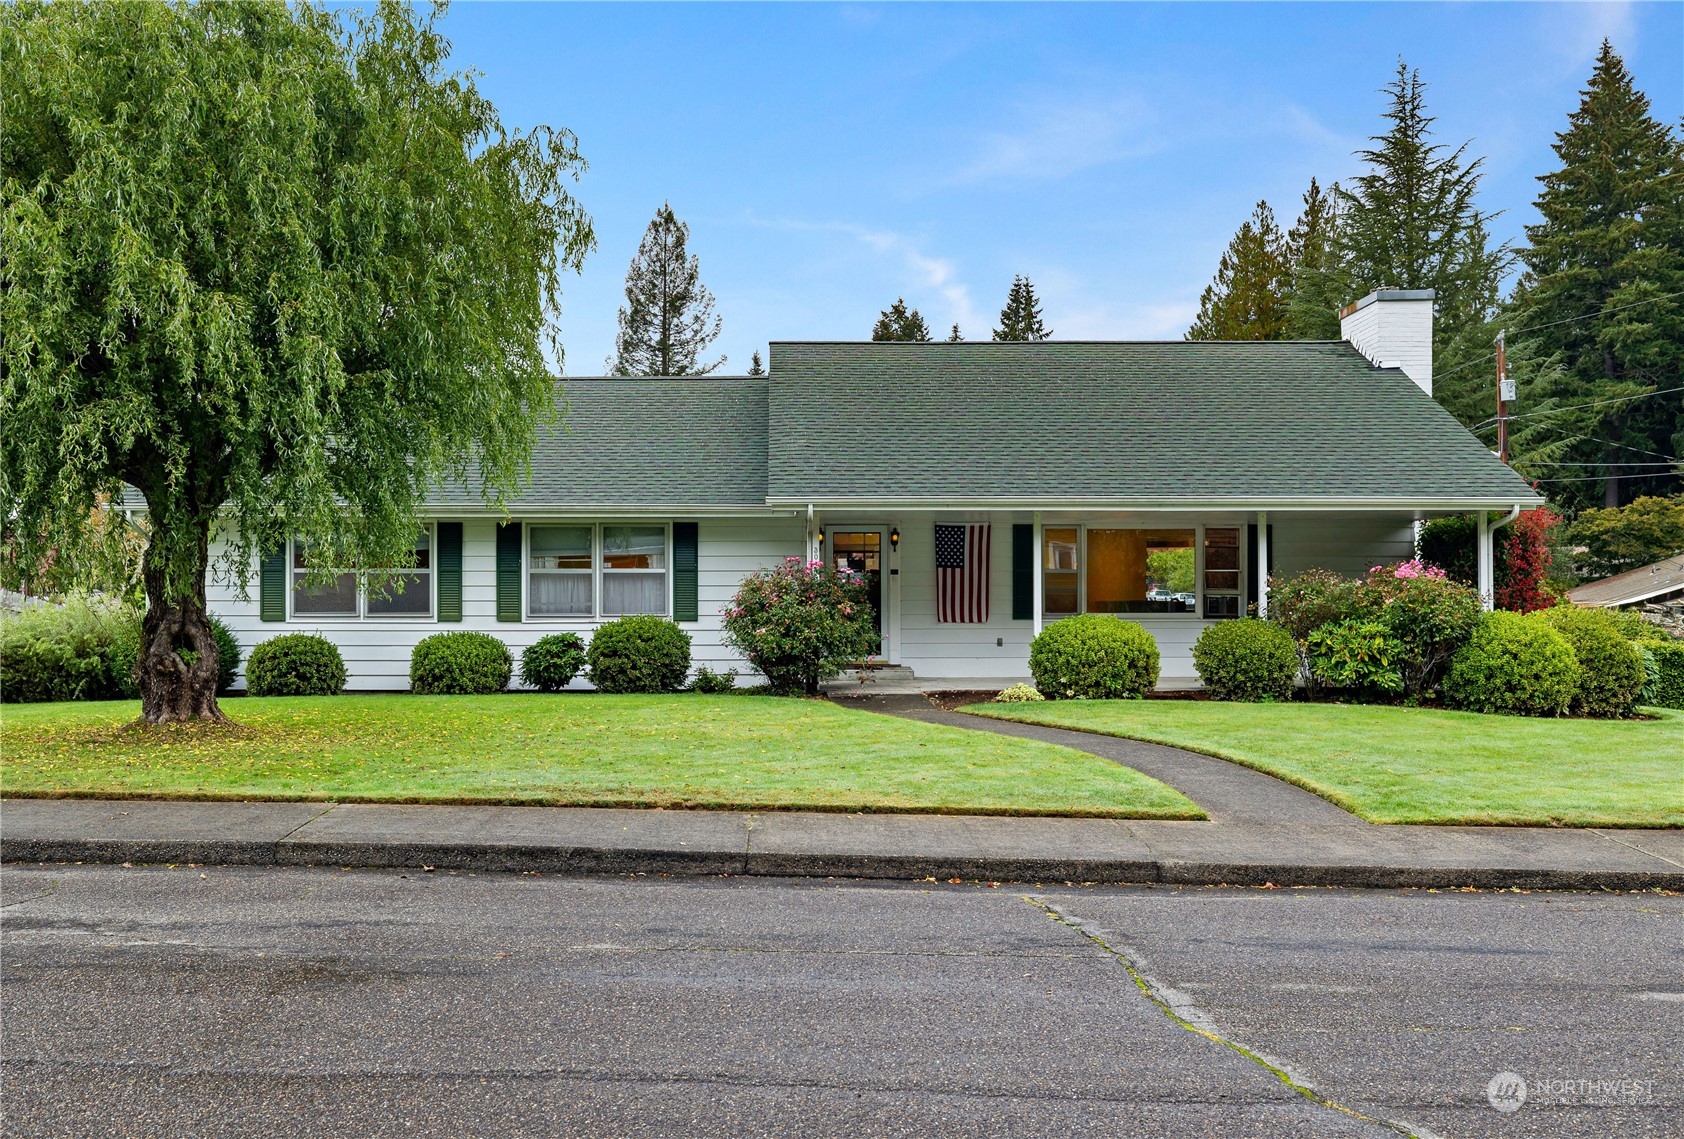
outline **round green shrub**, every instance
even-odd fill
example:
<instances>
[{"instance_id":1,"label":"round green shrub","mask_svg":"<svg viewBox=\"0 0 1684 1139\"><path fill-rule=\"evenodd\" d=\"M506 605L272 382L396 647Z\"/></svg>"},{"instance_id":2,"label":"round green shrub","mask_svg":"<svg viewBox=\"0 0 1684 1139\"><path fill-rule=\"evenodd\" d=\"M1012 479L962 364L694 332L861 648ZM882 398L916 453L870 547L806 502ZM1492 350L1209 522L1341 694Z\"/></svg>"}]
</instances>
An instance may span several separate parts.
<instances>
[{"instance_id":1,"label":"round green shrub","mask_svg":"<svg viewBox=\"0 0 1684 1139\"><path fill-rule=\"evenodd\" d=\"M1037 689L1047 698L1101 699L1142 697L1158 683L1160 659L1155 639L1141 625L1109 615L1085 614L1060 620L1048 626L1031 642L1029 664Z\"/></svg>"},{"instance_id":2,"label":"round green shrub","mask_svg":"<svg viewBox=\"0 0 1684 1139\"><path fill-rule=\"evenodd\" d=\"M1291 635L1281 626L1252 617L1210 624L1201 634L1192 650L1195 666L1205 687L1215 699L1243 701L1289 700L1300 668L1298 652Z\"/></svg>"},{"instance_id":3,"label":"round green shrub","mask_svg":"<svg viewBox=\"0 0 1684 1139\"><path fill-rule=\"evenodd\" d=\"M567 686L586 666L585 642L575 633L557 633L541 637L522 653L520 676L522 683L545 692L559 691Z\"/></svg>"},{"instance_id":4,"label":"round green shrub","mask_svg":"<svg viewBox=\"0 0 1684 1139\"><path fill-rule=\"evenodd\" d=\"M1547 623L1513 613L1500 611L1485 614L1468 643L1456 654L1443 688L1448 701L1469 710L1544 716L1566 713L1579 687L1581 668L1567 639Z\"/></svg>"},{"instance_id":5,"label":"round green shrub","mask_svg":"<svg viewBox=\"0 0 1684 1139\"><path fill-rule=\"evenodd\" d=\"M602 625L593 635L587 651L590 682L599 690L608 693L653 693L678 691L683 687L690 668L691 638L670 620L651 615L640 615L621 618Z\"/></svg>"},{"instance_id":6,"label":"round green shrub","mask_svg":"<svg viewBox=\"0 0 1684 1139\"><path fill-rule=\"evenodd\" d=\"M729 669L722 673L710 669L705 666L699 666L688 686L688 691L705 695L716 695L733 693L736 689L737 672L733 669Z\"/></svg>"},{"instance_id":7,"label":"round green shrub","mask_svg":"<svg viewBox=\"0 0 1684 1139\"><path fill-rule=\"evenodd\" d=\"M1636 705L1646 680L1642 655L1634 644L1623 636L1620 621L1606 610L1573 606L1560 606L1538 611L1532 616L1559 631L1572 647L1581 669L1581 675L1573 706L1575 711L1593 717L1621 717L1629 715Z\"/></svg>"},{"instance_id":8,"label":"round green shrub","mask_svg":"<svg viewBox=\"0 0 1684 1139\"><path fill-rule=\"evenodd\" d=\"M511 655L506 645L495 637L482 632L459 631L431 635L421 640L413 650L410 669L410 687L414 693L436 695L482 695L502 692L508 687L513 668Z\"/></svg>"},{"instance_id":9,"label":"round green shrub","mask_svg":"<svg viewBox=\"0 0 1684 1139\"><path fill-rule=\"evenodd\" d=\"M325 638L314 634L295 633L278 636L255 646L246 665L247 693L252 696L301 696L334 695L343 690L347 675L342 658L336 646Z\"/></svg>"},{"instance_id":10,"label":"round green shrub","mask_svg":"<svg viewBox=\"0 0 1684 1139\"><path fill-rule=\"evenodd\" d=\"M1037 689L1030 685L1020 683L1007 687L994 697L993 702L1011 703L1018 702L1042 702L1046 699Z\"/></svg>"}]
</instances>

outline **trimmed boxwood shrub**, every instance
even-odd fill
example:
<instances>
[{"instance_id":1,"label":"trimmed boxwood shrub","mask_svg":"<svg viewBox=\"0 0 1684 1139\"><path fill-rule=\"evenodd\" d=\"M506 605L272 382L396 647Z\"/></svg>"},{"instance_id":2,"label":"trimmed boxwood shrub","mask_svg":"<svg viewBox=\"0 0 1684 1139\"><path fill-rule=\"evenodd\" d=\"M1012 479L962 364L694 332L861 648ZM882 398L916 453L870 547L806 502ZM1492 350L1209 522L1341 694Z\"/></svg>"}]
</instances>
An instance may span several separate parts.
<instances>
[{"instance_id":1,"label":"trimmed boxwood shrub","mask_svg":"<svg viewBox=\"0 0 1684 1139\"><path fill-rule=\"evenodd\" d=\"M346 682L346 670L338 648L325 638L314 634L295 633L278 636L254 646L246 666L247 691L250 696L302 696L335 695L342 691Z\"/></svg>"},{"instance_id":2,"label":"trimmed boxwood shrub","mask_svg":"<svg viewBox=\"0 0 1684 1139\"><path fill-rule=\"evenodd\" d=\"M1155 638L1139 624L1104 614L1086 614L1057 620L1035 637L1030 646L1029 665L1038 690L1050 699L1101 699L1142 697L1158 683L1160 662Z\"/></svg>"},{"instance_id":3,"label":"trimmed boxwood shrub","mask_svg":"<svg viewBox=\"0 0 1684 1139\"><path fill-rule=\"evenodd\" d=\"M511 655L506 645L494 636L482 632L458 631L431 635L421 640L413 650L410 671L410 687L414 693L436 695L482 695L503 692L508 686L513 670Z\"/></svg>"},{"instance_id":4,"label":"trimmed boxwood shrub","mask_svg":"<svg viewBox=\"0 0 1684 1139\"><path fill-rule=\"evenodd\" d=\"M1653 654L1657 667L1658 674L1652 703L1656 706L1684 710L1684 641L1669 638L1665 640L1652 640L1644 642L1645 647Z\"/></svg>"},{"instance_id":5,"label":"trimmed boxwood shrub","mask_svg":"<svg viewBox=\"0 0 1684 1139\"><path fill-rule=\"evenodd\" d=\"M1536 612L1533 617L1550 625L1562 634L1572 647L1581 668L1580 683L1574 699L1574 710L1586 715L1600 717L1620 717L1628 715L1636 705L1645 681L1642 657L1636 646L1621 634L1619 621L1606 610L1573 606L1561 606Z\"/></svg>"},{"instance_id":6,"label":"trimmed boxwood shrub","mask_svg":"<svg viewBox=\"0 0 1684 1139\"><path fill-rule=\"evenodd\" d=\"M1202 632L1192 650L1195 666L1205 687L1215 699L1249 701L1290 699L1300 665L1297 648L1291 635L1281 626L1252 617L1213 624Z\"/></svg>"},{"instance_id":7,"label":"trimmed boxwood shrub","mask_svg":"<svg viewBox=\"0 0 1684 1139\"><path fill-rule=\"evenodd\" d=\"M586 663L585 642L575 633L557 633L541 637L522 653L520 676L522 683L546 692L563 690L584 668Z\"/></svg>"},{"instance_id":8,"label":"trimmed boxwood shrub","mask_svg":"<svg viewBox=\"0 0 1684 1139\"><path fill-rule=\"evenodd\" d=\"M651 614L620 618L602 625L593 635L587 651L590 683L605 693L654 693L679 691L683 687L690 668L691 638L672 621Z\"/></svg>"},{"instance_id":9,"label":"trimmed boxwood shrub","mask_svg":"<svg viewBox=\"0 0 1684 1139\"><path fill-rule=\"evenodd\" d=\"M1456 654L1444 686L1445 695L1452 704L1471 710L1545 716L1563 714L1569 709L1579 686L1581 669L1572 648L1564 636L1545 622L1509 612L1486 613L1468 643Z\"/></svg>"}]
</instances>

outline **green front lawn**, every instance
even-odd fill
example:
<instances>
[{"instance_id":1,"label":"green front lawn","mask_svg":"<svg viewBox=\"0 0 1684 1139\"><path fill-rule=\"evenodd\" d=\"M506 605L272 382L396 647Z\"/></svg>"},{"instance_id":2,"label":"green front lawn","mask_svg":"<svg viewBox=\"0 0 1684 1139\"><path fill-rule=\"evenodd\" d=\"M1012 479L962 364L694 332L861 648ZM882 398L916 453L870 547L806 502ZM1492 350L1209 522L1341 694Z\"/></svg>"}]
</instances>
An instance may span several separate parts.
<instances>
[{"instance_id":1,"label":"green front lawn","mask_svg":"<svg viewBox=\"0 0 1684 1139\"><path fill-rule=\"evenodd\" d=\"M1522 718L1425 709L1309 703L1259 704L1174 700L975 704L964 711L1011 720L1048 724L1169 744L1230 759L1300 785L1372 822L1643 827L1684 827L1684 713L1655 712L1661 719L1616 721Z\"/></svg>"},{"instance_id":2,"label":"green front lawn","mask_svg":"<svg viewBox=\"0 0 1684 1139\"><path fill-rule=\"evenodd\" d=\"M1133 770L1071 749L870 714L816 701L753 696L615 696L569 694L446 698L403 695L230 699L223 704L239 728L123 729L139 712L135 702L0 706L0 793L11 796L116 796L206 799L261 799L969 813L1202 819L1200 809L1172 789Z\"/></svg>"}]
</instances>

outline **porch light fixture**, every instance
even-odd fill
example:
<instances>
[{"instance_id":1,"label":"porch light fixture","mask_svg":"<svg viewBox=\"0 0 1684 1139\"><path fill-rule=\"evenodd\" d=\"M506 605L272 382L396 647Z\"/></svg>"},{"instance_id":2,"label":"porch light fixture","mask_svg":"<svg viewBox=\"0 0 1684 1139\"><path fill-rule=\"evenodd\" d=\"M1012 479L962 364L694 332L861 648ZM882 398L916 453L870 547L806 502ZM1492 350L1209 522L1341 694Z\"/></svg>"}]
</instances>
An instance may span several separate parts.
<instances>
[{"instance_id":1,"label":"porch light fixture","mask_svg":"<svg viewBox=\"0 0 1684 1139\"><path fill-rule=\"evenodd\" d=\"M889 542L892 550L897 550L900 539L900 533L897 527L891 529L889 536Z\"/></svg>"},{"instance_id":2,"label":"porch light fixture","mask_svg":"<svg viewBox=\"0 0 1684 1139\"><path fill-rule=\"evenodd\" d=\"M825 539L825 531L822 525L818 528L817 537L818 542L822 544Z\"/></svg>"}]
</instances>

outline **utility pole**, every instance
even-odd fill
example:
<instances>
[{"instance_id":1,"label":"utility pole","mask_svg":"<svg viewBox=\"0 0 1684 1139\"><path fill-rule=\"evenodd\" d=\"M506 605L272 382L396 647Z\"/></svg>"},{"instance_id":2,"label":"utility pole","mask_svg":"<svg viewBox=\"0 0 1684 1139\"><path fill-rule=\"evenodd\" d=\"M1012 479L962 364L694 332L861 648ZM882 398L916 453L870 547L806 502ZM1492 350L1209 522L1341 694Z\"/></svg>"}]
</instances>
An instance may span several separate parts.
<instances>
[{"instance_id":1,"label":"utility pole","mask_svg":"<svg viewBox=\"0 0 1684 1139\"><path fill-rule=\"evenodd\" d=\"M1501 329L1496 337L1497 397L1498 457L1505 464L1509 462L1508 432L1508 404L1516 398L1515 382L1508 377L1506 369L1505 332Z\"/></svg>"}]
</instances>

